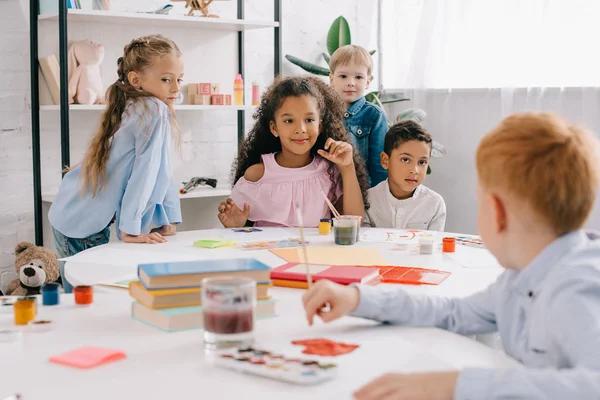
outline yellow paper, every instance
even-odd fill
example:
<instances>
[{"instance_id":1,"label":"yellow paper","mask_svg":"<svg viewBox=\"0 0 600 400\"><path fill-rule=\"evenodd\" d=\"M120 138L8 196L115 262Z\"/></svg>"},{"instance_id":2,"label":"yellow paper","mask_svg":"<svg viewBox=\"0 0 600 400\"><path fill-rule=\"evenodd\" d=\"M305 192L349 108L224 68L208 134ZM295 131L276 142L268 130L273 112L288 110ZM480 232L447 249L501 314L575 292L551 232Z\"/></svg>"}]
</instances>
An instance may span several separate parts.
<instances>
[{"instance_id":1,"label":"yellow paper","mask_svg":"<svg viewBox=\"0 0 600 400\"><path fill-rule=\"evenodd\" d=\"M319 248L313 247L306 247L308 263L341 266L369 266L378 265L385 266L389 265L385 258L381 255L373 248L352 248L330 247ZM301 250L297 248L289 249L273 249L269 251L289 262L296 263L304 263L304 257Z\"/></svg>"}]
</instances>

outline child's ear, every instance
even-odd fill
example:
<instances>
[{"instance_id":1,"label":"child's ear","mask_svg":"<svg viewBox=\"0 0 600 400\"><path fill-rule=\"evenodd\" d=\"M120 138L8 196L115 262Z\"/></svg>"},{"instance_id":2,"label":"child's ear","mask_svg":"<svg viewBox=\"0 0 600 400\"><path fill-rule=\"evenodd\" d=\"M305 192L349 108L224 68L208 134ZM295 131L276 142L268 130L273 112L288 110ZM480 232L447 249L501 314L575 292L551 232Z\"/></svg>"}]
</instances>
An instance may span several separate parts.
<instances>
[{"instance_id":1,"label":"child's ear","mask_svg":"<svg viewBox=\"0 0 600 400\"><path fill-rule=\"evenodd\" d=\"M506 205L502 198L497 195L491 192L488 196L488 201L490 201L492 212L494 227L494 231L497 233L501 233L505 232L507 224L507 218Z\"/></svg>"},{"instance_id":2,"label":"child's ear","mask_svg":"<svg viewBox=\"0 0 600 400\"><path fill-rule=\"evenodd\" d=\"M141 89L141 83L140 74L136 71L130 71L127 75L127 79L130 84L137 89Z\"/></svg>"},{"instance_id":3,"label":"child's ear","mask_svg":"<svg viewBox=\"0 0 600 400\"><path fill-rule=\"evenodd\" d=\"M373 78L372 74L371 76L369 76L366 80L366 84L365 89L368 89Z\"/></svg>"},{"instance_id":4,"label":"child's ear","mask_svg":"<svg viewBox=\"0 0 600 400\"><path fill-rule=\"evenodd\" d=\"M380 155L380 162L382 166L385 170L388 170L389 166L389 157L385 152L381 152Z\"/></svg>"},{"instance_id":5,"label":"child's ear","mask_svg":"<svg viewBox=\"0 0 600 400\"><path fill-rule=\"evenodd\" d=\"M333 72L330 72L329 76L329 80L330 86L333 86Z\"/></svg>"},{"instance_id":6,"label":"child's ear","mask_svg":"<svg viewBox=\"0 0 600 400\"><path fill-rule=\"evenodd\" d=\"M279 136L277 131L276 126L274 121L270 121L269 125L271 133L276 137L278 137Z\"/></svg>"}]
</instances>

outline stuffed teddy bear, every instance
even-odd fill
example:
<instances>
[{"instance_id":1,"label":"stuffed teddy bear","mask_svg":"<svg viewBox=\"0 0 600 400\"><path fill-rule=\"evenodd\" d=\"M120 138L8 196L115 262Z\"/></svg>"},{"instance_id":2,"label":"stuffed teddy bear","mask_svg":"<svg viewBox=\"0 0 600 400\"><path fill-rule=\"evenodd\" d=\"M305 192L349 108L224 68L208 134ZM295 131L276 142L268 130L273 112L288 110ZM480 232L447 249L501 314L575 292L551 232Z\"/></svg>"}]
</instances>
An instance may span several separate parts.
<instances>
[{"instance_id":1,"label":"stuffed teddy bear","mask_svg":"<svg viewBox=\"0 0 600 400\"><path fill-rule=\"evenodd\" d=\"M44 283L55 282L59 280L60 276L59 264L56 254L47 248L34 245L28 242L20 242L15 249L15 267L16 271L19 275L19 279L15 279L8 285L7 295L20 296L39 294L41 287Z\"/></svg>"},{"instance_id":2,"label":"stuffed teddy bear","mask_svg":"<svg viewBox=\"0 0 600 400\"><path fill-rule=\"evenodd\" d=\"M88 105L105 103L105 92L102 82L102 75L100 67L104 57L104 46L100 44L87 40L83 40L73 43L68 53L69 97L73 99L75 103Z\"/></svg>"}]
</instances>

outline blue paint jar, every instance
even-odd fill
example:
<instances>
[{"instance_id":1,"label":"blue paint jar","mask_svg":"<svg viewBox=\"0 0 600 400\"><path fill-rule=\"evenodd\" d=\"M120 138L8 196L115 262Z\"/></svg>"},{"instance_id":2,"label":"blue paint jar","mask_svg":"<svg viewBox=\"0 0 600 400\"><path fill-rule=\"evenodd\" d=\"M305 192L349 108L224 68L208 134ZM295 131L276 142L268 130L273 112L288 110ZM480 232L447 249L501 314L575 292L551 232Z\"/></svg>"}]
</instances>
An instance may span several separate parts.
<instances>
[{"instance_id":1,"label":"blue paint jar","mask_svg":"<svg viewBox=\"0 0 600 400\"><path fill-rule=\"evenodd\" d=\"M59 283L45 283L42 288L42 298L44 306L51 306L59 304Z\"/></svg>"}]
</instances>

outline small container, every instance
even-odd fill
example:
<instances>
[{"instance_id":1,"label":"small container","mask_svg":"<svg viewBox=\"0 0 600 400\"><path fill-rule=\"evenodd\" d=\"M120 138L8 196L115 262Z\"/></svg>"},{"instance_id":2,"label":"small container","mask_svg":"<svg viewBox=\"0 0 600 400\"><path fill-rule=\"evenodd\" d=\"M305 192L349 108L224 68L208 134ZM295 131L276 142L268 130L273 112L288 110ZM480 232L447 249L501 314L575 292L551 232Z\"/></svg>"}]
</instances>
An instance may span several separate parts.
<instances>
[{"instance_id":1,"label":"small container","mask_svg":"<svg viewBox=\"0 0 600 400\"><path fill-rule=\"evenodd\" d=\"M250 347L254 342L254 327L256 300L256 281L248 277L236 276L215 276L202 279L202 296L204 327L204 341L206 350L214 350L233 347Z\"/></svg>"},{"instance_id":2,"label":"small container","mask_svg":"<svg viewBox=\"0 0 600 400\"><path fill-rule=\"evenodd\" d=\"M331 233L331 229L332 223L331 219L324 218L320 220L319 227L319 234L323 235L327 235Z\"/></svg>"},{"instance_id":3,"label":"small container","mask_svg":"<svg viewBox=\"0 0 600 400\"><path fill-rule=\"evenodd\" d=\"M342 219L349 219L356 220L357 224L356 235L356 242L358 242L360 237L360 228L362 223L362 219L364 219L360 216L348 215L343 215L339 218Z\"/></svg>"},{"instance_id":4,"label":"small container","mask_svg":"<svg viewBox=\"0 0 600 400\"><path fill-rule=\"evenodd\" d=\"M76 286L73 290L75 300L75 304L80 305L88 305L93 303L93 286Z\"/></svg>"},{"instance_id":5,"label":"small container","mask_svg":"<svg viewBox=\"0 0 600 400\"><path fill-rule=\"evenodd\" d=\"M49 306L58 305L60 297L59 292L59 285L56 283L47 283L42 286L42 304L45 306Z\"/></svg>"},{"instance_id":6,"label":"small container","mask_svg":"<svg viewBox=\"0 0 600 400\"><path fill-rule=\"evenodd\" d=\"M357 242L358 234L358 220L351 218L343 218L339 219L335 218L337 219L333 219L334 241L336 245L353 245Z\"/></svg>"},{"instance_id":7,"label":"small container","mask_svg":"<svg viewBox=\"0 0 600 400\"><path fill-rule=\"evenodd\" d=\"M252 105L259 105L260 101L260 90L259 85L257 81L253 81L252 84Z\"/></svg>"},{"instance_id":8,"label":"small container","mask_svg":"<svg viewBox=\"0 0 600 400\"><path fill-rule=\"evenodd\" d=\"M35 320L36 314L36 298L26 297L25 298L21 298L16 301L13 306L14 312L14 320L16 325L26 325L31 321Z\"/></svg>"},{"instance_id":9,"label":"small container","mask_svg":"<svg viewBox=\"0 0 600 400\"><path fill-rule=\"evenodd\" d=\"M444 237L442 241L442 248L443 252L450 253L456 252L455 251L456 239L453 237Z\"/></svg>"},{"instance_id":10,"label":"small container","mask_svg":"<svg viewBox=\"0 0 600 400\"><path fill-rule=\"evenodd\" d=\"M241 74L237 74L235 79L234 82L234 89L233 104L236 105L243 105L244 103L244 82L242 78Z\"/></svg>"},{"instance_id":11,"label":"small container","mask_svg":"<svg viewBox=\"0 0 600 400\"><path fill-rule=\"evenodd\" d=\"M419 248L420 254L432 254L433 252L433 240L428 238L420 238L419 241Z\"/></svg>"}]
</instances>

